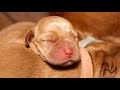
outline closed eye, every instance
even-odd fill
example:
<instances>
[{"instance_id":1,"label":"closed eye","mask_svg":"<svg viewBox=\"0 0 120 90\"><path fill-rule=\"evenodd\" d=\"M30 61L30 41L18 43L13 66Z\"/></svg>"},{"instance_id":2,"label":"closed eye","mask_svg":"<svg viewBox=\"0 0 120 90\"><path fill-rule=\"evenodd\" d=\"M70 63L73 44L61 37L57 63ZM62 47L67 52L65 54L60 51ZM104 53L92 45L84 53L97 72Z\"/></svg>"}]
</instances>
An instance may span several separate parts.
<instances>
[{"instance_id":1,"label":"closed eye","mask_svg":"<svg viewBox=\"0 0 120 90\"><path fill-rule=\"evenodd\" d=\"M57 37L54 35L48 35L41 38L42 41L46 41L55 43L57 41Z\"/></svg>"}]
</instances>

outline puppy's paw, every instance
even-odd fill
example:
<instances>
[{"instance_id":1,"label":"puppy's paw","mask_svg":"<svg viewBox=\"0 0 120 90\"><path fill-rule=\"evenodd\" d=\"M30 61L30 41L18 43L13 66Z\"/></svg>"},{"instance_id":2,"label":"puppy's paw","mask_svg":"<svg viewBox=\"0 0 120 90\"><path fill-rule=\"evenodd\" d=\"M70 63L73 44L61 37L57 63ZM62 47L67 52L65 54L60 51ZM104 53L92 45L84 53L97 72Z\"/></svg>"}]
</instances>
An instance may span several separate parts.
<instances>
[{"instance_id":1,"label":"puppy's paw","mask_svg":"<svg viewBox=\"0 0 120 90\"><path fill-rule=\"evenodd\" d=\"M117 73L117 64L115 58L114 58L106 52L104 51L99 51L99 53L97 54L101 55L99 56L103 58L100 60L102 60L100 74L100 78L114 78L116 73Z\"/></svg>"}]
</instances>

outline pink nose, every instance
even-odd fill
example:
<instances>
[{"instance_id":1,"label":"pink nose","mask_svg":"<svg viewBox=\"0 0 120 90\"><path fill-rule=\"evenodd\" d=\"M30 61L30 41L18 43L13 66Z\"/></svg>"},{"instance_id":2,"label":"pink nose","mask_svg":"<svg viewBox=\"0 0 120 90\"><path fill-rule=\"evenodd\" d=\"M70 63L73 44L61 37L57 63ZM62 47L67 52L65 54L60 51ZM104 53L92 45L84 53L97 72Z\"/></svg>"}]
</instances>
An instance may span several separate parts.
<instances>
[{"instance_id":1,"label":"pink nose","mask_svg":"<svg viewBox=\"0 0 120 90\"><path fill-rule=\"evenodd\" d=\"M66 57L71 58L73 55L73 49L71 48L65 48L64 52L66 56Z\"/></svg>"}]
</instances>

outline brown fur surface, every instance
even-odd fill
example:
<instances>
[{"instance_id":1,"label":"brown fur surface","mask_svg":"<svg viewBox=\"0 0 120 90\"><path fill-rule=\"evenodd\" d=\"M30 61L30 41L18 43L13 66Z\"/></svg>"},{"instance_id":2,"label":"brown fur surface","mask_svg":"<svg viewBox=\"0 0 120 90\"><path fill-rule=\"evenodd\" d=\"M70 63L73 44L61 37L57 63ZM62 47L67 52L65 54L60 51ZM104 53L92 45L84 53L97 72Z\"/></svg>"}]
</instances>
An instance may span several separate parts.
<instances>
[{"instance_id":1,"label":"brown fur surface","mask_svg":"<svg viewBox=\"0 0 120 90\"><path fill-rule=\"evenodd\" d=\"M80 78L81 72L81 66L80 62L68 67L60 68L62 67L54 67L49 65L42 60L41 59L40 57L29 49L25 48L26 47L21 44L5 43L0 43L0 77L11 78ZM105 77L114 78L114 77L119 78L120 76L120 70L119 66L120 64L119 60L120 52L120 48L119 50L120 45L113 46L111 43L109 46L109 48L105 48L104 46L104 42L103 44L99 44L103 47L103 51L101 48L95 48L98 47L98 44L92 45L87 47L89 51L92 58L94 73L94 78L98 78L101 77L101 78ZM116 64L117 62L117 66Z\"/></svg>"},{"instance_id":2,"label":"brown fur surface","mask_svg":"<svg viewBox=\"0 0 120 90\"><path fill-rule=\"evenodd\" d=\"M0 30L12 24L12 21L6 16L1 12L0 13Z\"/></svg>"},{"instance_id":3,"label":"brown fur surface","mask_svg":"<svg viewBox=\"0 0 120 90\"><path fill-rule=\"evenodd\" d=\"M50 15L50 13L48 12L5 12L5 14L9 16L12 20L12 21L16 22L20 22L24 21L28 22L26 21L36 22L42 18Z\"/></svg>"},{"instance_id":4,"label":"brown fur surface","mask_svg":"<svg viewBox=\"0 0 120 90\"><path fill-rule=\"evenodd\" d=\"M0 50L0 77L11 78L39 78L37 77L42 78L58 78L56 77L61 78L59 77L64 78L73 78L80 77L80 66L76 65L78 66L75 65L68 68L57 68L53 67L53 68L47 64L48 63L43 62L39 56L29 49L25 48L26 47L20 44L6 43L1 43L0 46L1 47ZM9 50L9 54L8 52Z\"/></svg>"},{"instance_id":5,"label":"brown fur surface","mask_svg":"<svg viewBox=\"0 0 120 90\"><path fill-rule=\"evenodd\" d=\"M102 39L108 40L113 42L115 41L116 43L116 41L120 42L119 41L114 39L119 39L120 41L120 13L118 12L54 12L56 13L52 13L52 15L57 15L63 17L67 19L72 23L75 28L85 33L87 33L94 36L99 38ZM111 37L112 35L112 39Z\"/></svg>"}]
</instances>

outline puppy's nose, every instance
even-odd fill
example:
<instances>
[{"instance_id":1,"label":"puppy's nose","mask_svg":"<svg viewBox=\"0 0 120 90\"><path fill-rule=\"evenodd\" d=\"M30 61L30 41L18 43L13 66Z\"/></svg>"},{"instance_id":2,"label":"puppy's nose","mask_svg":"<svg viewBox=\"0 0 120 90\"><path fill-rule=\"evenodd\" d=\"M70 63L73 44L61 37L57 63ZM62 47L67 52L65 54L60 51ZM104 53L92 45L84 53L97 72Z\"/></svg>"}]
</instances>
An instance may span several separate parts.
<instances>
[{"instance_id":1,"label":"puppy's nose","mask_svg":"<svg viewBox=\"0 0 120 90\"><path fill-rule=\"evenodd\" d=\"M73 56L73 49L71 48L65 48L64 52L67 57L70 58Z\"/></svg>"}]
</instances>

